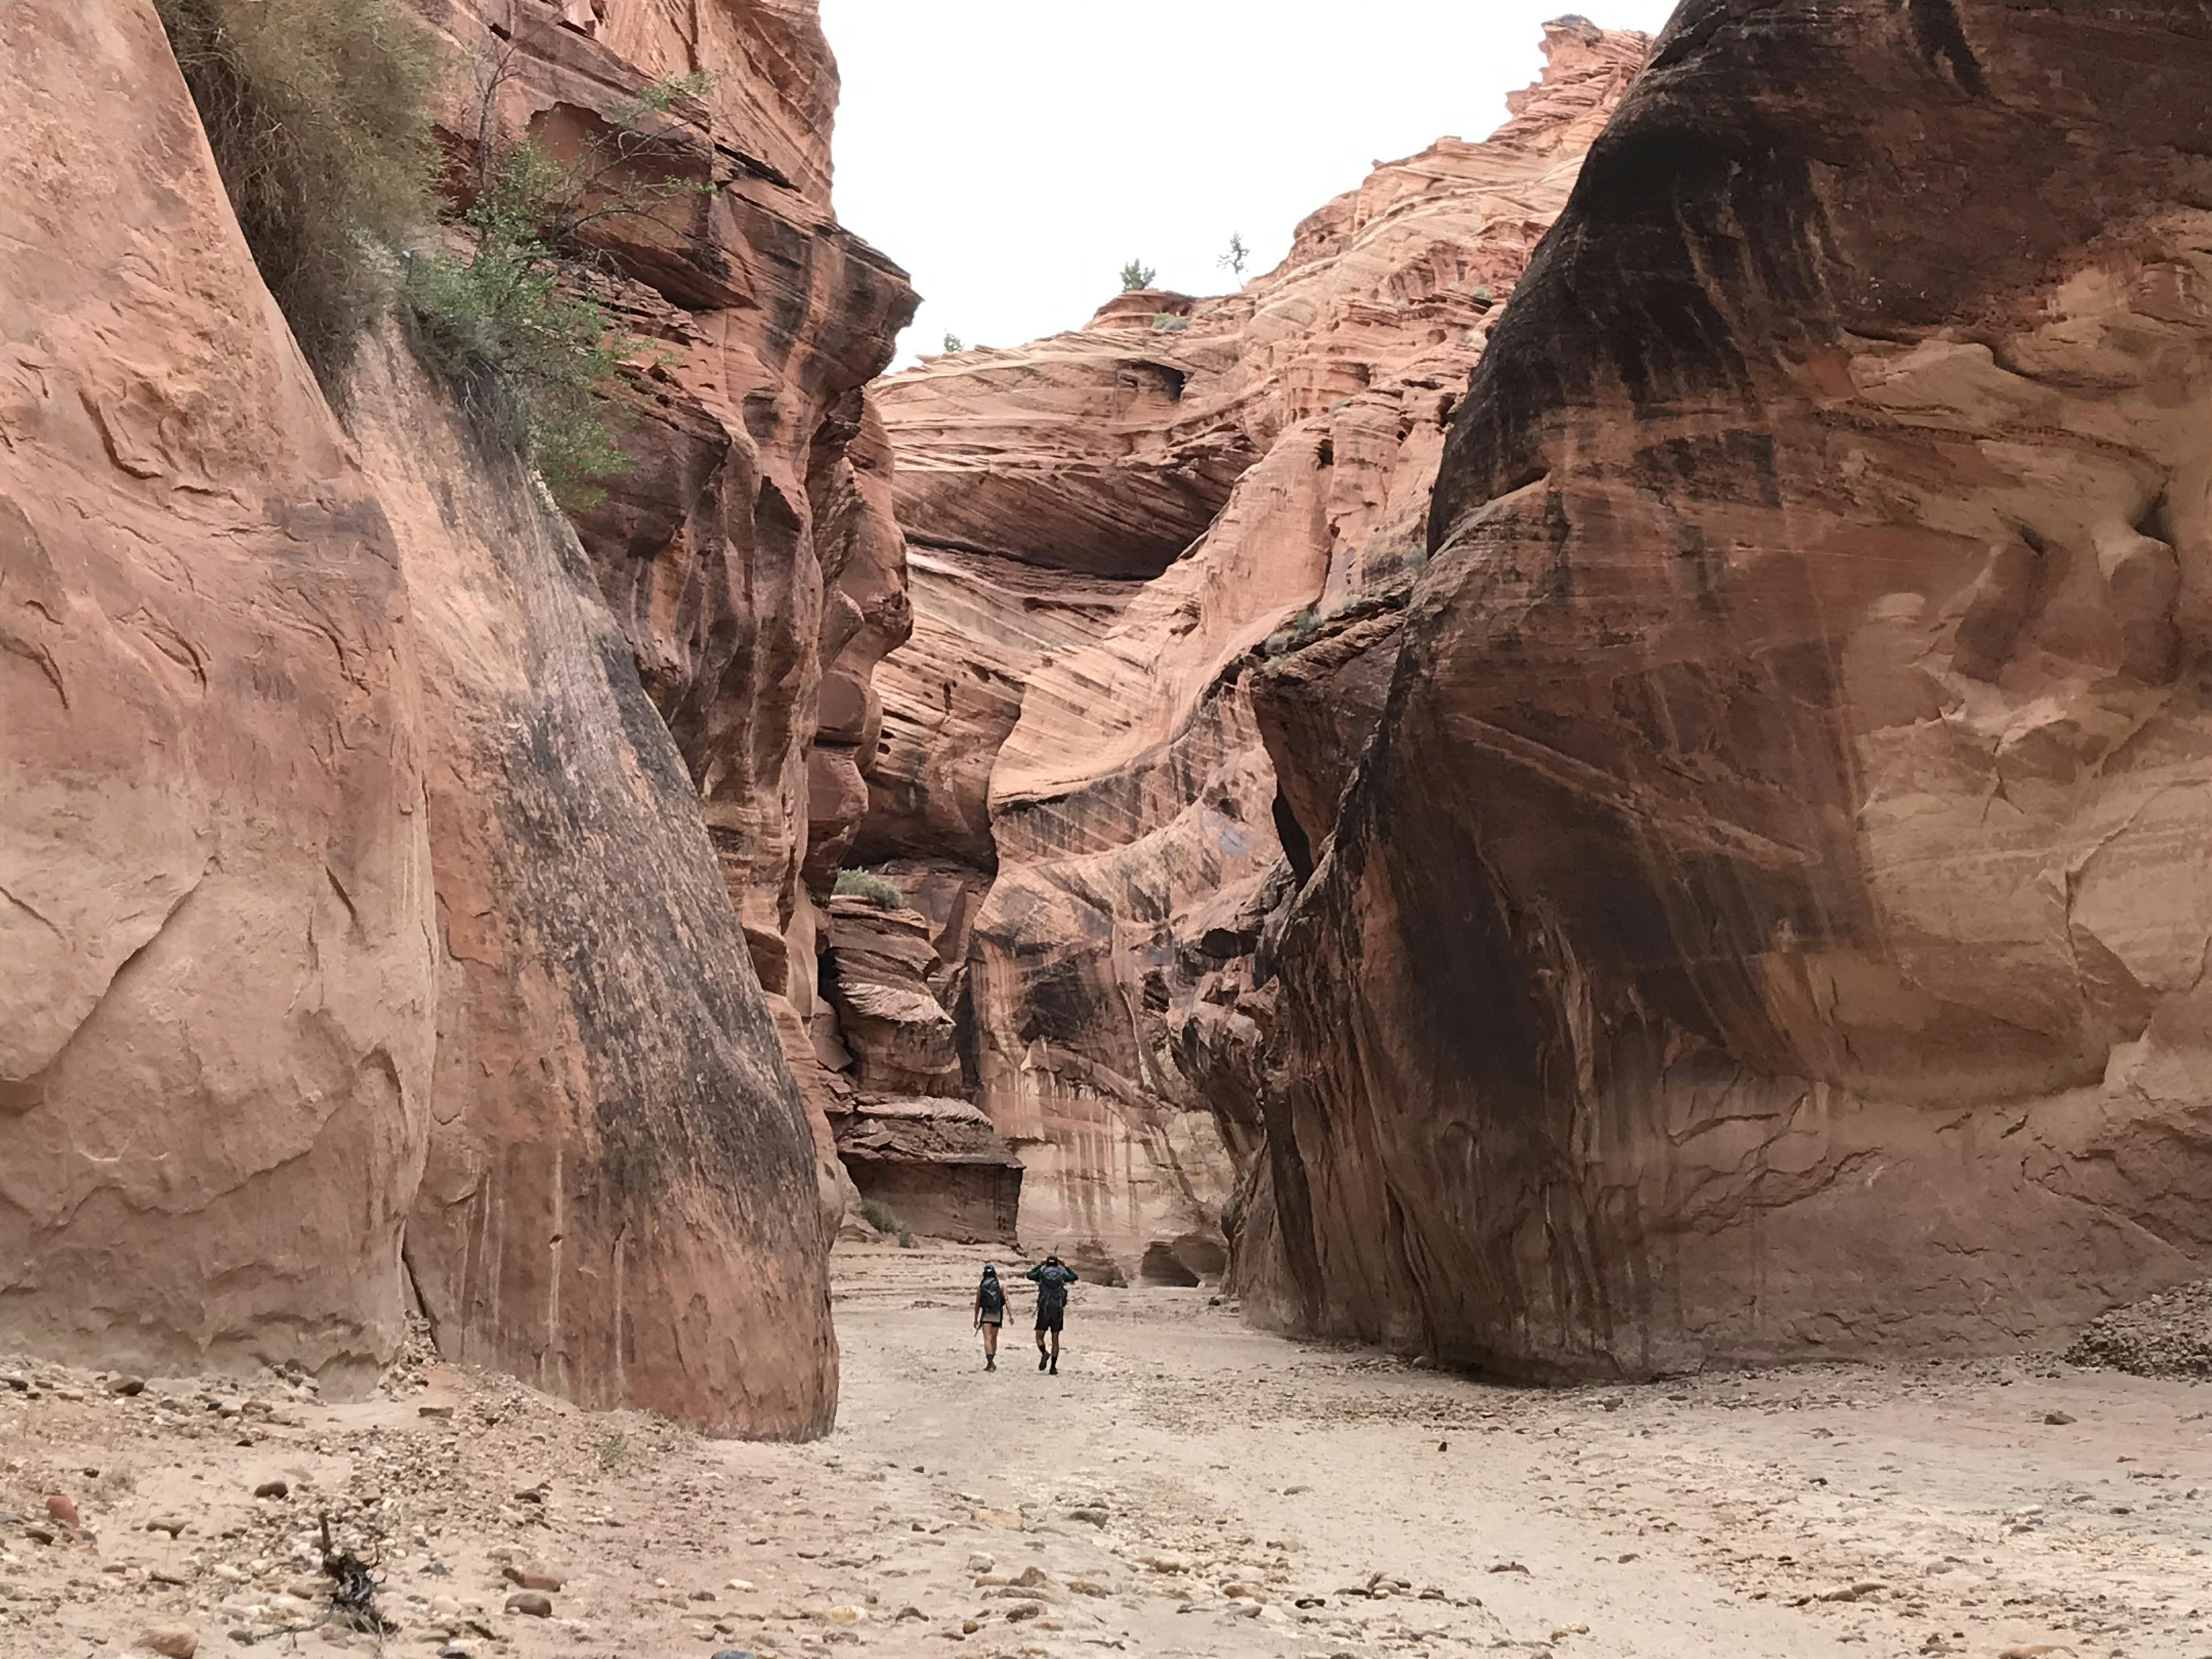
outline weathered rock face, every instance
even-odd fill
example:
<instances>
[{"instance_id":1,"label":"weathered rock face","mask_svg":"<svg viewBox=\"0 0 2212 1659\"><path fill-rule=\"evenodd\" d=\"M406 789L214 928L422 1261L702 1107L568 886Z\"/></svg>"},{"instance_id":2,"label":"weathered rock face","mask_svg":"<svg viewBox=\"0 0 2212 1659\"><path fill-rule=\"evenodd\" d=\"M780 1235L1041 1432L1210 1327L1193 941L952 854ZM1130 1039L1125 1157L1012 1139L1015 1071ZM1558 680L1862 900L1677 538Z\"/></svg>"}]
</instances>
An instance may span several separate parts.
<instances>
[{"instance_id":1,"label":"weathered rock face","mask_svg":"<svg viewBox=\"0 0 2212 1659\"><path fill-rule=\"evenodd\" d=\"M0 84L14 112L0 163L0 1344L152 1370L293 1359L347 1385L366 1382L402 1328L401 1234L425 1154L434 994L419 737L404 663L406 601L391 531L248 257L153 8L137 0L42 0L0 12Z\"/></svg>"},{"instance_id":2,"label":"weathered rock face","mask_svg":"<svg viewBox=\"0 0 2212 1659\"><path fill-rule=\"evenodd\" d=\"M685 770L645 695L572 531L511 459L488 459L394 339L368 353L354 386L355 428L397 538L407 586L428 768L428 812L440 951L438 1036L428 1164L406 1235L406 1263L443 1355L513 1372L586 1405L641 1404L708 1430L793 1436L823 1431L834 1418L837 1376L811 1140Z\"/></svg>"},{"instance_id":3,"label":"weathered rock face","mask_svg":"<svg viewBox=\"0 0 2212 1659\"><path fill-rule=\"evenodd\" d=\"M2205 957L2212 544L2205 462L2212 336L2203 16L2179 0L2112 9L1691 0L1661 40L1493 337L1455 427L1386 714L1282 940L1285 1089L1270 1108L1268 1178L1249 1210L1252 1279L1287 1319L1515 1370L1644 1373L1706 1361L2016 1342L2206 1267L2212 1256Z\"/></svg>"},{"instance_id":4,"label":"weathered rock face","mask_svg":"<svg viewBox=\"0 0 2212 1659\"><path fill-rule=\"evenodd\" d=\"M436 0L428 6L456 60L475 70L453 79L444 132L465 173L488 85L499 125L562 152L625 119L646 83L703 70L719 78L649 124L656 167L714 186L652 216L616 216L594 232L611 265L607 299L617 317L657 353L633 380L623 446L634 464L575 524L649 695L684 755L789 1055L811 1085L816 1071L807 1036L817 1017L814 897L824 897L864 811L883 721L872 669L910 628L903 539L890 513L890 452L861 390L884 366L916 300L902 271L836 223L829 206L827 139L837 82L812 3L553 8ZM835 1215L850 1198L820 1115L826 1096L810 1085L826 1207Z\"/></svg>"},{"instance_id":5,"label":"weathered rock face","mask_svg":"<svg viewBox=\"0 0 2212 1659\"><path fill-rule=\"evenodd\" d=\"M853 1082L861 1091L888 1096L948 1097L959 1087L961 1069L952 1022L929 983L941 968L927 919L917 912L841 896L831 900L824 955L833 971L825 990L837 1013L839 1035L855 1060Z\"/></svg>"},{"instance_id":6,"label":"weathered rock face","mask_svg":"<svg viewBox=\"0 0 2212 1659\"><path fill-rule=\"evenodd\" d=\"M1646 40L1567 22L1547 31L1551 70L1489 143L1448 141L1387 167L1305 222L1285 266L1227 299L1124 295L1080 330L1015 350L962 352L890 380L878 394L898 457L896 499L918 557L915 643L884 667L889 755L859 848L965 864L992 881L975 927L966 993L980 1102L1024 1156L1025 1238L1160 1274L1218 1268L1237 1156L1260 1139L1259 1062L1273 1014L1260 939L1291 873L1277 825L1310 816L1316 837L1367 730L1358 714L1342 717L1335 783L1279 790L1253 702L1263 641L1307 606L1328 607L1333 633L1402 605L1451 406L1496 313L1572 181L1582 152L1640 63ZM1395 623L1361 637L1380 654L1354 677L1386 684Z\"/></svg>"}]
</instances>

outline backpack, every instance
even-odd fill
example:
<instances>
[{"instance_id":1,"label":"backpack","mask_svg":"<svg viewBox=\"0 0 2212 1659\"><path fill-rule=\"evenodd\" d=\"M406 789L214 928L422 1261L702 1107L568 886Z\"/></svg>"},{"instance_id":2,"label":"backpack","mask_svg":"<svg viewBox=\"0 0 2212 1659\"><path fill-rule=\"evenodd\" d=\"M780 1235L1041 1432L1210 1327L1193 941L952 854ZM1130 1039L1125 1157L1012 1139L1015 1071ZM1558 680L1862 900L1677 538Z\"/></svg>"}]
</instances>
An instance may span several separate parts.
<instances>
[{"instance_id":1,"label":"backpack","mask_svg":"<svg viewBox=\"0 0 2212 1659\"><path fill-rule=\"evenodd\" d=\"M1006 1296L1002 1286L997 1278L994 1277L984 1281L980 1287L978 1303L980 1311L986 1313L1003 1313L1006 1304Z\"/></svg>"}]
</instances>

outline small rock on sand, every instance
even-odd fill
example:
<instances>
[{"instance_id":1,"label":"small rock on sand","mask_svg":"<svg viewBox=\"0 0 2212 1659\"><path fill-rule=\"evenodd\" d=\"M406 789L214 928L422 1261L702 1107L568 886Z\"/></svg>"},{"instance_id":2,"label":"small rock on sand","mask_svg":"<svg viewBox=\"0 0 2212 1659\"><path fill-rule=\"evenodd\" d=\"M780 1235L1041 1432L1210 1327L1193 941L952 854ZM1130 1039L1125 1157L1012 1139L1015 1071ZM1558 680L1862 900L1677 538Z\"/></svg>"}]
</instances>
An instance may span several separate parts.
<instances>
[{"instance_id":1,"label":"small rock on sand","mask_svg":"<svg viewBox=\"0 0 2212 1659\"><path fill-rule=\"evenodd\" d=\"M538 1618L550 1618L554 1611L551 1601L546 1594L534 1590L520 1590L507 1597L504 1605L506 1613Z\"/></svg>"},{"instance_id":2,"label":"small rock on sand","mask_svg":"<svg viewBox=\"0 0 2212 1659\"><path fill-rule=\"evenodd\" d=\"M79 1510L73 1500L63 1494L54 1494L47 1498L46 1506L48 1515L56 1522L74 1530L80 1526Z\"/></svg>"},{"instance_id":3,"label":"small rock on sand","mask_svg":"<svg viewBox=\"0 0 2212 1659\"><path fill-rule=\"evenodd\" d=\"M289 1496L289 1489L288 1482L282 1480L270 1480L258 1483L253 1491L253 1496L257 1498L282 1499Z\"/></svg>"},{"instance_id":4,"label":"small rock on sand","mask_svg":"<svg viewBox=\"0 0 2212 1659\"><path fill-rule=\"evenodd\" d=\"M198 1645L198 1638L192 1630L179 1627L151 1627L142 1632L137 1645L141 1650L162 1656L162 1659L194 1659Z\"/></svg>"}]
</instances>

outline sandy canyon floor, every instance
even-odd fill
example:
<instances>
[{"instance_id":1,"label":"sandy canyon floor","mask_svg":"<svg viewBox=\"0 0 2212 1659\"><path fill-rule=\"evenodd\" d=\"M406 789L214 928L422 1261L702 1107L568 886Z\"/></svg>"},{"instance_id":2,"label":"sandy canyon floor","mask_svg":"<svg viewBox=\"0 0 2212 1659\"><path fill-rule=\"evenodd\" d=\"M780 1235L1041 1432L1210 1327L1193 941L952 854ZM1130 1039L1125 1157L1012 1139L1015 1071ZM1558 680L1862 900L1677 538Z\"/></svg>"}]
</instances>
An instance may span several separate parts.
<instances>
[{"instance_id":1,"label":"sandy canyon floor","mask_svg":"<svg viewBox=\"0 0 2212 1659\"><path fill-rule=\"evenodd\" d=\"M155 1648L212 1656L382 1651L421 1659L647 1659L737 1654L1350 1656L1511 1651L1597 1656L1956 1655L2201 1659L2212 1644L2212 1390L2028 1360L1883 1370L1833 1367L1552 1393L1490 1388L1364 1352L1297 1346L1250 1331L1201 1291L1079 1286L1060 1376L1037 1375L1018 1306L1002 1370L984 1374L964 1310L976 1252L927 1246L841 1250L838 1310L846 1371L840 1428L804 1448L708 1443L634 1413L585 1413L507 1382L426 1364L402 1369L373 1402L326 1405L299 1382L152 1381L125 1395L113 1378L0 1359L0 1655L73 1659ZM322 1516L381 1572L382 1638L331 1629L318 1533Z\"/></svg>"}]
</instances>

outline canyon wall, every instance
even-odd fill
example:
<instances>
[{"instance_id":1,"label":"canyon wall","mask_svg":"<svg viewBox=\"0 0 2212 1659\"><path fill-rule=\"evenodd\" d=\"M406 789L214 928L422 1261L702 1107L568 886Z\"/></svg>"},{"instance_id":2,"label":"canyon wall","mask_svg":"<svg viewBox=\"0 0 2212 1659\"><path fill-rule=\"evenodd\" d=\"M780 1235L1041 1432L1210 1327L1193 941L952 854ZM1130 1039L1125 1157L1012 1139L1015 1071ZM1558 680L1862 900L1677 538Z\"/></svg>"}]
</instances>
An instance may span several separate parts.
<instances>
[{"instance_id":1,"label":"canyon wall","mask_svg":"<svg viewBox=\"0 0 2212 1659\"><path fill-rule=\"evenodd\" d=\"M2212 753L2212 137L2203 100L2212 52L2200 6L1687 1L1600 143L1492 339L1454 422L1397 656L1366 751L1328 764L1331 665L1288 689L1277 761L1310 775L1302 816L1352 778L1279 941L1282 996L1263 1164L1238 1263L1246 1290L1285 1322L1516 1372L1643 1375L1711 1362L2015 1345L2212 1265L2208 751Z\"/></svg>"},{"instance_id":2,"label":"canyon wall","mask_svg":"<svg viewBox=\"0 0 2212 1659\"><path fill-rule=\"evenodd\" d=\"M498 443L457 417L390 332L365 352L340 429L254 270L149 0L36 1L0 15L0 71L19 116L0 157L10 229L0 270L0 674L6 675L0 909L10 961L0 1045L0 1341L150 1371L291 1362L357 1389L396 1348L412 1295L449 1354L508 1369L590 1405L643 1404L713 1431L802 1435L827 1427L836 1397L825 1247L849 1193L823 1113L807 1113L789 1063L813 989L813 909L862 811L878 721L869 671L908 627L902 542L888 513L890 453L863 398L914 298L899 271L836 225L827 199L835 74L811 5L424 4L455 63L441 133L465 177L482 88L501 129L560 148L629 111L648 82L704 68L719 77L659 124L659 159L701 183L679 219L608 221L605 300L653 349L630 374L632 470L571 529Z\"/></svg>"},{"instance_id":3,"label":"canyon wall","mask_svg":"<svg viewBox=\"0 0 2212 1659\"><path fill-rule=\"evenodd\" d=\"M889 453L864 393L918 301L902 271L836 223L829 202L828 134L837 78L812 5L707 4L675 10L634 3L558 8L530 0L423 0L456 69L447 82L441 132L463 177L472 170L481 115L562 155L635 118L646 86L704 70L708 82L646 120L655 171L699 186L647 212L612 215L591 231L608 264L594 295L647 351L629 378L620 445L632 463L574 522L646 687L683 753L789 1057L810 1085L817 1073L807 1028L817 1017L817 913L862 812L883 719L872 670L910 628L903 540L890 508ZM834 1218L851 1200L817 1089L808 1089L825 1206Z\"/></svg>"},{"instance_id":4,"label":"canyon wall","mask_svg":"<svg viewBox=\"0 0 2212 1659\"><path fill-rule=\"evenodd\" d=\"M1300 640L1395 612L1419 562L1422 523L1452 406L1492 325L1648 42L1569 20L1547 29L1545 80L1513 100L1515 118L1485 143L1449 140L1386 167L1304 222L1285 264L1225 299L1142 291L1114 300L1083 329L1017 349L949 355L885 381L877 393L897 458L894 497L916 552L915 638L883 666L886 750L854 856L878 860L937 924L939 955L966 966L951 991L975 1097L1024 1158L1022 1237L1093 1262L1181 1279L1219 1270L1237 1170L1261 1141L1260 1063L1275 1013L1262 936L1306 857L1263 741L1258 686L1281 659L1295 617Z\"/></svg>"}]
</instances>

